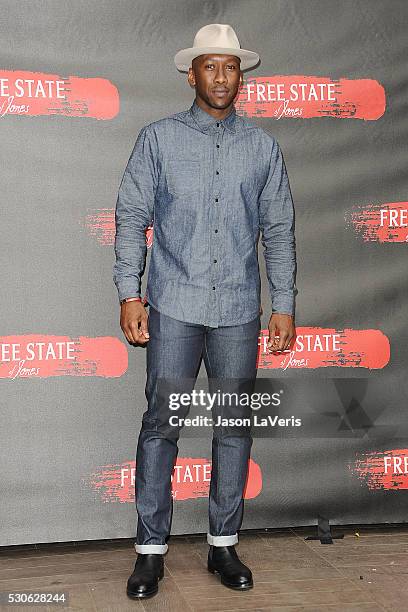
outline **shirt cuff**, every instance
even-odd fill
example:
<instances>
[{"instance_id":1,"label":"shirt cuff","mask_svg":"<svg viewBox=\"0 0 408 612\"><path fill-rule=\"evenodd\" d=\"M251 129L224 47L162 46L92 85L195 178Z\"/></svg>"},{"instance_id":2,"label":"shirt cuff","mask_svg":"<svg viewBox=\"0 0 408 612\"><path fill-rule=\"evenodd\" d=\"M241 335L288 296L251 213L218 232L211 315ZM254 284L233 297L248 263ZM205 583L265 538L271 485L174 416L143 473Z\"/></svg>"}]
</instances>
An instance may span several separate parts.
<instances>
[{"instance_id":1,"label":"shirt cuff","mask_svg":"<svg viewBox=\"0 0 408 612\"><path fill-rule=\"evenodd\" d=\"M295 313L295 297L293 293L275 294L272 299L272 312L283 314L289 314L293 316Z\"/></svg>"},{"instance_id":2,"label":"shirt cuff","mask_svg":"<svg viewBox=\"0 0 408 612\"><path fill-rule=\"evenodd\" d=\"M139 288L136 283L132 281L128 282L122 282L117 285L118 294L119 302L126 298L131 297L141 297L141 293Z\"/></svg>"}]
</instances>

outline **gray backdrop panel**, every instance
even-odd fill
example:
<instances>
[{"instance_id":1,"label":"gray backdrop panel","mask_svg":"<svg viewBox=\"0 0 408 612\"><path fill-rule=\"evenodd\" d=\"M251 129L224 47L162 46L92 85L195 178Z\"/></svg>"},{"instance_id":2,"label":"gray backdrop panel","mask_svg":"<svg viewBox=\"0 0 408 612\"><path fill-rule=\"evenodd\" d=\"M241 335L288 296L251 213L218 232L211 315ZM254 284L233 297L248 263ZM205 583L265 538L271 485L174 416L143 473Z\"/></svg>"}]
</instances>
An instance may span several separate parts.
<instances>
[{"instance_id":1,"label":"gray backdrop panel","mask_svg":"<svg viewBox=\"0 0 408 612\"><path fill-rule=\"evenodd\" d=\"M236 30L243 47L259 51L262 64L249 75L297 74L376 79L386 88L387 112L376 121L317 118L300 120L253 118L277 137L284 153L296 208L298 275L297 325L382 330L391 342L391 362L382 370L327 368L287 373L287 377L301 377L310 396L319 377L366 377L365 411L375 416L381 410L386 423L406 421L407 379L407 283L406 244L365 243L344 227L344 213L352 206L369 202L406 201L408 184L406 170L407 96L406 35L407 4L402 1L236 1L124 1L16 2L1 0L1 70L24 70L109 79L120 91L120 113L111 120L42 116L1 118L2 265L1 336L36 333L76 336L121 336L117 293L112 281L113 247L100 245L79 227L88 209L114 208L121 175L141 126L191 105L194 93L172 62L175 51L191 44L195 31L208 22L230 23ZM132 503L107 503L82 480L101 466L132 460L145 401L145 350L128 347L129 368L121 378L61 377L1 380L1 545L134 536L136 513ZM406 521L406 491L368 490L346 468L358 452L407 447L407 438L350 439L255 440L252 457L263 469L263 489L257 497L247 501L243 528L314 524L318 513L325 512L333 523ZM207 502L206 498L175 502L173 534L207 531ZM183 439L179 456L210 456L209 440ZM264 329L270 315L264 264L260 257L263 285ZM259 376L273 375L264 369Z\"/></svg>"}]
</instances>

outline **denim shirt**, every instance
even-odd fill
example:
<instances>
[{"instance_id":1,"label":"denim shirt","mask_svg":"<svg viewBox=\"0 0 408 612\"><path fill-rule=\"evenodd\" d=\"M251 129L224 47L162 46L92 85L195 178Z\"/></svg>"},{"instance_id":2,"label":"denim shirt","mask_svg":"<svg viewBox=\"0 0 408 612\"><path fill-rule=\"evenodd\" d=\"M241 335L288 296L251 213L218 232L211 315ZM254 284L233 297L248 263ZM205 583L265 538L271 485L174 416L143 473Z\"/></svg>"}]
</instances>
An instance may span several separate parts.
<instances>
[{"instance_id":1,"label":"denim shirt","mask_svg":"<svg viewBox=\"0 0 408 612\"><path fill-rule=\"evenodd\" d=\"M213 327L243 324L256 318L260 310L260 276L258 260L258 242L261 237L273 312L294 314L297 290L295 285L296 263L293 202L284 160L279 144L273 136L237 113L234 107L226 118L218 120L200 108L195 100L190 108L144 126L139 133L120 184L115 213L116 232L114 248L116 259L113 271L113 278L120 299L141 295L141 280L146 263L147 248L145 230L153 224L153 240L145 298L153 307L164 314L179 320Z\"/></svg>"}]
</instances>

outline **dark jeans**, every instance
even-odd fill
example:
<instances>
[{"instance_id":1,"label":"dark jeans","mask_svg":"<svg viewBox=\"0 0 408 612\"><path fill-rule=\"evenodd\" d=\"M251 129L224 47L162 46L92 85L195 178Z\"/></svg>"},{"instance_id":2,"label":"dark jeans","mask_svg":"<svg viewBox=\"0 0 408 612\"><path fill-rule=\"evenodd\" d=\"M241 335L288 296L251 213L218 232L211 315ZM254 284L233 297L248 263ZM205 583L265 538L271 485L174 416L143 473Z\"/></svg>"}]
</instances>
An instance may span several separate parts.
<instances>
[{"instance_id":1,"label":"dark jeans","mask_svg":"<svg viewBox=\"0 0 408 612\"><path fill-rule=\"evenodd\" d=\"M167 436L158 425L158 380L185 378L196 380L202 356L209 379L248 379L255 382L257 371L256 364L261 323L259 314L253 321L240 325L214 328L198 324L182 322L161 313L149 306L149 330L150 338L147 344L147 380L145 390L148 406L143 418L137 446L135 492L138 517L136 547L138 553L166 553L168 546L165 541L170 532L173 504L171 492L171 478L178 451L177 440L174 436ZM238 542L238 532L243 518L243 492L246 480L252 440L250 433L245 435L212 435L212 467L209 498L209 530L206 541L215 546L228 546Z\"/></svg>"}]
</instances>

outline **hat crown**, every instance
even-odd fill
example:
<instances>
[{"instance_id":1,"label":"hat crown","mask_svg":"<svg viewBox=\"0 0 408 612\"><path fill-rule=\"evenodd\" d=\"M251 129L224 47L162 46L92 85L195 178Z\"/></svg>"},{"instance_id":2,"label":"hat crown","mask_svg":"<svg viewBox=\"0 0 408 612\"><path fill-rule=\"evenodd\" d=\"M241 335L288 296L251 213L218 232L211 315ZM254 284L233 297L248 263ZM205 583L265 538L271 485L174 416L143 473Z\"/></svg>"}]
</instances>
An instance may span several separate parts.
<instances>
[{"instance_id":1,"label":"hat crown","mask_svg":"<svg viewBox=\"0 0 408 612\"><path fill-rule=\"evenodd\" d=\"M179 50L174 57L174 61L178 70L188 72L192 64L192 60L200 55L213 54L211 53L233 55L240 58L240 68L242 71L247 70L255 66L259 61L259 55L255 52L241 48L238 38L233 28L228 24L220 24L216 23L206 25L199 29L194 38L193 47Z\"/></svg>"},{"instance_id":2,"label":"hat crown","mask_svg":"<svg viewBox=\"0 0 408 612\"><path fill-rule=\"evenodd\" d=\"M199 48L208 47L222 47L234 49L240 49L240 44L237 36L233 28L227 24L209 24L199 29L194 38L193 47Z\"/></svg>"}]
</instances>

